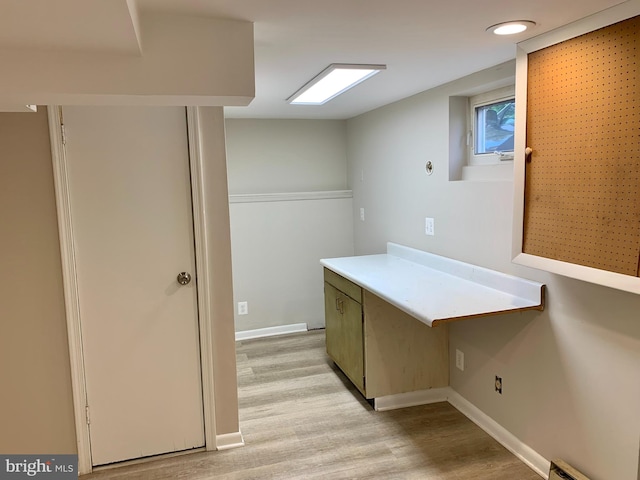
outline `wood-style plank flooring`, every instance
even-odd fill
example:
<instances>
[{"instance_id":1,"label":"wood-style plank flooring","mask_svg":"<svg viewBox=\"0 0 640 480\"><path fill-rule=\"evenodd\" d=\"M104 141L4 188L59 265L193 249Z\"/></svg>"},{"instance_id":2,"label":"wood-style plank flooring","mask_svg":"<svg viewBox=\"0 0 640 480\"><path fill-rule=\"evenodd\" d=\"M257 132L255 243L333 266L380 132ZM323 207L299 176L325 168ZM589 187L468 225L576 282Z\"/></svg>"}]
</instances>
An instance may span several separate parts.
<instances>
[{"instance_id":1,"label":"wood-style plank flooring","mask_svg":"<svg viewBox=\"0 0 640 480\"><path fill-rule=\"evenodd\" d=\"M246 447L217 452L204 452L98 472L81 478L106 480L143 479L153 480L184 479L202 480L295 479L323 479L518 480L540 480L538 476L448 403L440 403L385 412L375 412L324 353L324 330L298 334L239 342L237 348L241 428Z\"/></svg>"}]
</instances>

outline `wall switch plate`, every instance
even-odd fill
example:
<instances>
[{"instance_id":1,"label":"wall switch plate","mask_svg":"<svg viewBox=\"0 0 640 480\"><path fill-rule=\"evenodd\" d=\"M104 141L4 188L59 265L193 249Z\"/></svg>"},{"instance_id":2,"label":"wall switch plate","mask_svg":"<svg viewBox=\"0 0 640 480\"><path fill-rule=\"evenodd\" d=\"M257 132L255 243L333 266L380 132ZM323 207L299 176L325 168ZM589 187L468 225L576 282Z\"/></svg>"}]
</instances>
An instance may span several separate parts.
<instances>
[{"instance_id":1,"label":"wall switch plate","mask_svg":"<svg viewBox=\"0 0 640 480\"><path fill-rule=\"evenodd\" d=\"M434 222L434 218L429 217L425 217L425 234L429 236L433 236L435 235Z\"/></svg>"},{"instance_id":2,"label":"wall switch plate","mask_svg":"<svg viewBox=\"0 0 640 480\"><path fill-rule=\"evenodd\" d=\"M248 302L244 301L242 302L238 302L237 307L238 315L247 315L248 313Z\"/></svg>"},{"instance_id":3,"label":"wall switch plate","mask_svg":"<svg viewBox=\"0 0 640 480\"><path fill-rule=\"evenodd\" d=\"M365 210L364 208L360 208L360 219L361 221L365 221Z\"/></svg>"},{"instance_id":4,"label":"wall switch plate","mask_svg":"<svg viewBox=\"0 0 640 480\"><path fill-rule=\"evenodd\" d=\"M464 371L464 353L458 349L456 349L456 366L459 370Z\"/></svg>"}]
</instances>

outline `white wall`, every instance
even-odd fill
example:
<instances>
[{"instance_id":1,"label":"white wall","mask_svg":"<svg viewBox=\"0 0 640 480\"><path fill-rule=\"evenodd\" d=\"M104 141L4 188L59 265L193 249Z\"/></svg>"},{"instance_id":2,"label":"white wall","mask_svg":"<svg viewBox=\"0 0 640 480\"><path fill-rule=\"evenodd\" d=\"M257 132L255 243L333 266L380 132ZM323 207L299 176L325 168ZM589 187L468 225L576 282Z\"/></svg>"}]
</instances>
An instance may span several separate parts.
<instances>
[{"instance_id":1,"label":"white wall","mask_svg":"<svg viewBox=\"0 0 640 480\"><path fill-rule=\"evenodd\" d=\"M215 385L216 436L239 432L236 359L235 352L233 314L232 267L229 211L226 201L228 196L225 149L225 135L224 116L222 108L210 107L197 107L197 113L200 125L200 137L203 168L203 176L208 179L203 186L204 218L207 247L207 269L214 287L210 293L210 313L212 320L212 328L211 337L214 369L212 381Z\"/></svg>"},{"instance_id":2,"label":"white wall","mask_svg":"<svg viewBox=\"0 0 640 480\"><path fill-rule=\"evenodd\" d=\"M346 121L322 120L260 120L226 119L229 192L233 201L230 205L234 292L235 301L248 301L249 315L235 316L237 332L306 322L310 328L324 327L323 278L319 259L353 255L352 198L309 199L316 192L345 190L347 182L346 143ZM273 201L259 194L302 192L301 199ZM249 203L239 203L235 195L256 194Z\"/></svg>"},{"instance_id":3,"label":"white wall","mask_svg":"<svg viewBox=\"0 0 640 480\"><path fill-rule=\"evenodd\" d=\"M637 480L638 448L640 422L640 296L613 290L515 265L510 262L512 181L449 181L449 98L513 75L512 64L484 71L382 108L348 121L349 181L354 193L355 254L383 253L387 240L547 283L547 310L463 321L450 325L451 385L458 392L547 459L562 458L595 479ZM424 236L424 217L435 217L435 237ZM465 352L465 372L456 369L454 358L456 348ZM504 389L501 396L493 391L495 374L503 377ZM426 176L424 166L428 159L436 166L432 176ZM366 208L366 222L359 221L359 207Z\"/></svg>"},{"instance_id":4,"label":"white wall","mask_svg":"<svg viewBox=\"0 0 640 480\"><path fill-rule=\"evenodd\" d=\"M323 279L319 259L353 255L353 235L351 213L353 201L349 199L343 199L242 203L230 204L234 291L235 301L249 301L249 315L236 317L236 331L242 331L307 322L310 329L324 327Z\"/></svg>"},{"instance_id":5,"label":"white wall","mask_svg":"<svg viewBox=\"0 0 640 480\"><path fill-rule=\"evenodd\" d=\"M0 383L2 390L0 405L0 451L4 454L40 454L47 452L62 454L76 454L76 442L62 274L49 136L46 107L35 113L0 113L0 214L2 233L0 237L0 265L7 276L0 293Z\"/></svg>"},{"instance_id":6,"label":"white wall","mask_svg":"<svg viewBox=\"0 0 640 480\"><path fill-rule=\"evenodd\" d=\"M347 189L346 122L335 120L275 120L227 119L226 124L228 160L229 194L299 192L342 190Z\"/></svg>"}]
</instances>

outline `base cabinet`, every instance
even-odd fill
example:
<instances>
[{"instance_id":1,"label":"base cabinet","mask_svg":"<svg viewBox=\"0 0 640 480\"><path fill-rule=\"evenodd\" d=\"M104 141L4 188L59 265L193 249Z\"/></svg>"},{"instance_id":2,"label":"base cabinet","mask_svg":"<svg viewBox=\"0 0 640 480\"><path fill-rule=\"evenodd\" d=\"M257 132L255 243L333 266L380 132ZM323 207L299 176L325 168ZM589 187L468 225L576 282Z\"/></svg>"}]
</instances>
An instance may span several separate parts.
<instances>
[{"instance_id":1,"label":"base cabinet","mask_svg":"<svg viewBox=\"0 0 640 480\"><path fill-rule=\"evenodd\" d=\"M444 325L432 328L343 277L325 268L324 273L326 336L327 353L367 399L431 388L449 386L448 326Z\"/></svg>"}]
</instances>

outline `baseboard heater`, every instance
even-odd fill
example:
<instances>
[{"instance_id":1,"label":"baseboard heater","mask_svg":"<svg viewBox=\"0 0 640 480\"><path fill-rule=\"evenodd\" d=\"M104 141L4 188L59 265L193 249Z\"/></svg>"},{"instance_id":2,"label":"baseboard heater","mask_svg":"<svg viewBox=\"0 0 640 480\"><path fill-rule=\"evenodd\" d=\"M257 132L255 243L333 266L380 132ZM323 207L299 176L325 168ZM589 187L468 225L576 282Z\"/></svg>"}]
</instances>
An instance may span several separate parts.
<instances>
[{"instance_id":1,"label":"baseboard heater","mask_svg":"<svg viewBox=\"0 0 640 480\"><path fill-rule=\"evenodd\" d=\"M589 478L570 466L565 462L561 460L552 460L550 467L549 480L590 480Z\"/></svg>"}]
</instances>

